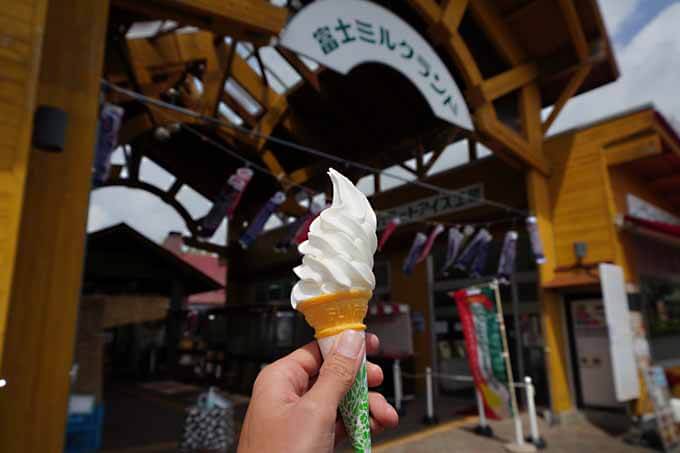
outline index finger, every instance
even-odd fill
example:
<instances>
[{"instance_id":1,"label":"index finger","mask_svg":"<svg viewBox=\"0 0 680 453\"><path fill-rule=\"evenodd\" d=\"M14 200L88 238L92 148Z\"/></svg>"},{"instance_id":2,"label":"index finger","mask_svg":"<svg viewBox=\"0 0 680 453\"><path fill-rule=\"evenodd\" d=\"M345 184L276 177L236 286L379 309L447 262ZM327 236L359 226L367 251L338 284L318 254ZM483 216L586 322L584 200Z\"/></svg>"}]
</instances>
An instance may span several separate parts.
<instances>
[{"instance_id":1,"label":"index finger","mask_svg":"<svg viewBox=\"0 0 680 453\"><path fill-rule=\"evenodd\" d=\"M322 364L323 360L320 350L316 341L313 341L294 351L283 359L294 361L297 364L307 373L310 378L317 375Z\"/></svg>"}]
</instances>

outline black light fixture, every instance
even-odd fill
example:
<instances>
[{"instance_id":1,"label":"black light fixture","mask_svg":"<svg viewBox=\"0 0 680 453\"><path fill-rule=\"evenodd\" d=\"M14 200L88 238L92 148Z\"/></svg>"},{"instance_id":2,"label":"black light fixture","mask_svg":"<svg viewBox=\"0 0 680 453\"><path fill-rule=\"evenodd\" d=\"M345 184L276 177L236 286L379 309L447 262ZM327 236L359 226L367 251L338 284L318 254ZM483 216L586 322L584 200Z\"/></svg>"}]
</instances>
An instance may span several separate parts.
<instances>
[{"instance_id":1,"label":"black light fixture","mask_svg":"<svg viewBox=\"0 0 680 453\"><path fill-rule=\"evenodd\" d=\"M64 150L65 144L66 130L68 123L68 113L57 107L42 105L37 108L34 116L33 139L33 146L39 149L50 152L60 152Z\"/></svg>"}]
</instances>

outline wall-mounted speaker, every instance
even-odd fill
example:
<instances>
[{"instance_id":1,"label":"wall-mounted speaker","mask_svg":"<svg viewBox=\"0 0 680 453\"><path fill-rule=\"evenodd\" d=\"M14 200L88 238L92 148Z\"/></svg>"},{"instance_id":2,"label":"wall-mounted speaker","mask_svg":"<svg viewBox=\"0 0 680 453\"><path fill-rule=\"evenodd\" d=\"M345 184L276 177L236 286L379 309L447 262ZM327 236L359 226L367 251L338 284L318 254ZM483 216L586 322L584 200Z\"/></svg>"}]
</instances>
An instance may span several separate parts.
<instances>
[{"instance_id":1,"label":"wall-mounted speaker","mask_svg":"<svg viewBox=\"0 0 680 453\"><path fill-rule=\"evenodd\" d=\"M33 141L33 145L39 149L50 152L59 152L63 151L65 144L66 131L68 120L68 113L61 109L56 107L40 105L37 109L34 116Z\"/></svg>"}]
</instances>

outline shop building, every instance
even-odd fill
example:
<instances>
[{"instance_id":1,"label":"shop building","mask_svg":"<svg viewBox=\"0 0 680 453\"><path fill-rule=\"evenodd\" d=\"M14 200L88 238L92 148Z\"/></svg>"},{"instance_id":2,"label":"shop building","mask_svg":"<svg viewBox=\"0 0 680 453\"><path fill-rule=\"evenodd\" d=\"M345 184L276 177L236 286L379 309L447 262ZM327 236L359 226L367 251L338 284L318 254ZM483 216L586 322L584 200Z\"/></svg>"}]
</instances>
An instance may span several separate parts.
<instances>
[{"instance_id":1,"label":"shop building","mask_svg":"<svg viewBox=\"0 0 680 453\"><path fill-rule=\"evenodd\" d=\"M348 47L338 42L338 52L310 38L306 45L328 53L318 64L301 57L286 36L303 13L292 3L283 8L266 1L238 0L229 2L182 0L144 4L129 1L45 0L0 12L9 51L0 55L0 62L12 71L0 113L11 121L9 140L0 149L0 217L0 255L0 369L13 391L0 391L0 438L10 440L7 451L56 451L62 439L83 266L85 227L101 98L126 110L117 140L126 150L126 162L114 165L103 185L146 190L174 208L187 224L187 243L221 254L228 261L227 300L235 304L258 301L257 268L266 264L268 276L282 276L279 292L267 292L267 299L286 301L285 276L290 270L290 257L273 253L274 242L263 256L256 251L268 244L266 235L245 252L238 244L245 225L278 189L289 195L279 211L286 218L306 215L300 184L318 194L328 190L324 169L341 161L361 164L344 170L354 180L373 175L377 209L386 209L433 196L408 187L380 194L386 182L379 173L413 160L414 179L429 180L454 189L481 182L474 166L492 165L484 180L486 200L500 199L536 214L548 265L526 269L517 285L538 283L525 300L539 303L539 309L527 308L527 315L541 314L551 408L558 413L573 408L563 310L562 281L581 277L559 267L571 265L572 243L559 236L569 229L569 195L555 190L579 171L544 137L568 100L615 80L619 73L596 0L517 2L498 1L446 2L423 0L369 2L376 15L414 40L373 46L367 36L344 39L360 47L343 71L333 59ZM438 298L461 281L437 280L436 254L406 279L399 274L407 240L395 235L377 272L384 282L377 293L408 303L424 323L414 334L416 370L448 359L436 346L455 325ZM265 170L244 195L230 226L227 246L219 246L201 237L200 215L189 212L179 201L186 186L213 203L245 158ZM473 163L454 181L426 173L451 143L469 139L489 147L498 159ZM610 239L618 234L608 218L600 218L604 239L594 237L587 256L592 263L616 259L622 254ZM146 160L154 162L175 178L167 187L157 187L139 176ZM492 222L503 213L469 210L439 216L450 222ZM36 120L46 118L68 126L47 137L39 133L53 130ZM283 60L292 79L284 80L271 63L270 57ZM580 199L584 181L574 177L572 198ZM592 202L595 215L605 217L607 204ZM603 189L602 169L587 175ZM274 36L294 48L271 46ZM589 229L574 233L584 237L602 234ZM553 105L549 118L541 119L541 109ZM325 155L304 153L304 149L324 150ZM37 106L52 106L34 118ZM31 300L41 300L41 310L35 310ZM404 65L390 65L385 54ZM168 20L181 21L177 30Z\"/></svg>"}]
</instances>

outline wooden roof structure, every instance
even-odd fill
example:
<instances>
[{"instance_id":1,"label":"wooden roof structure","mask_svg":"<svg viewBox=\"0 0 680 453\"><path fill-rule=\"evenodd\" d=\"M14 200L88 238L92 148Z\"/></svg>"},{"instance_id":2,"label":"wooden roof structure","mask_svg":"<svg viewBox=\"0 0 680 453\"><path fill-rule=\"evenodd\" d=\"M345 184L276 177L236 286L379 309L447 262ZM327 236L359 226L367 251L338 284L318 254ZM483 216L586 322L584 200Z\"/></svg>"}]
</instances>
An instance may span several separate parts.
<instances>
[{"instance_id":1,"label":"wooden roof structure","mask_svg":"<svg viewBox=\"0 0 680 453\"><path fill-rule=\"evenodd\" d=\"M84 294L123 294L171 296L173 281L181 282L185 294L193 294L221 289L225 286L179 256L154 242L124 223L122 223L88 234L83 290Z\"/></svg>"},{"instance_id":2,"label":"wooden roof structure","mask_svg":"<svg viewBox=\"0 0 680 453\"><path fill-rule=\"evenodd\" d=\"M127 148L127 177L122 178L118 167L108 183L152 191L181 214L193 236L196 232L196 222L176 198L185 183L212 201L227 179L242 162L186 130L175 128L177 123L188 125L224 146L268 168L275 177L257 175L256 190L248 190L242 203L245 218L277 189L297 193L296 183L321 191L329 189L324 173L330 162L267 140L271 135L382 169L416 158L416 168L408 170L422 178L447 145L463 138L482 142L514 166L534 168L547 175L550 170L541 148L544 136L569 98L617 79L618 71L596 0L410 0L406 1L376 0L413 26L433 45L463 91L475 123L476 132L464 131L436 118L418 91L402 75L382 65L362 65L344 77L271 43L297 9L288 3L283 8L263 0L190 0L154 1L113 0L110 14L104 77L112 83L229 123L236 127L217 125L192 116L144 104L112 91L107 97L126 109L120 140ZM160 189L139 181L139 167L143 156L152 160L178 178L168 190ZM294 85L286 86L267 61L274 60L297 76ZM131 27L154 20L156 31L145 37L132 37ZM281 208L286 215L299 216L306 210L291 196ZM553 109L546 121L541 121L541 108L553 105ZM356 181L367 173L347 168L346 172ZM169 138L159 140L158 127L170 128ZM432 158L426 164L422 155L432 151ZM380 192L380 176L375 177L376 192Z\"/></svg>"}]
</instances>

